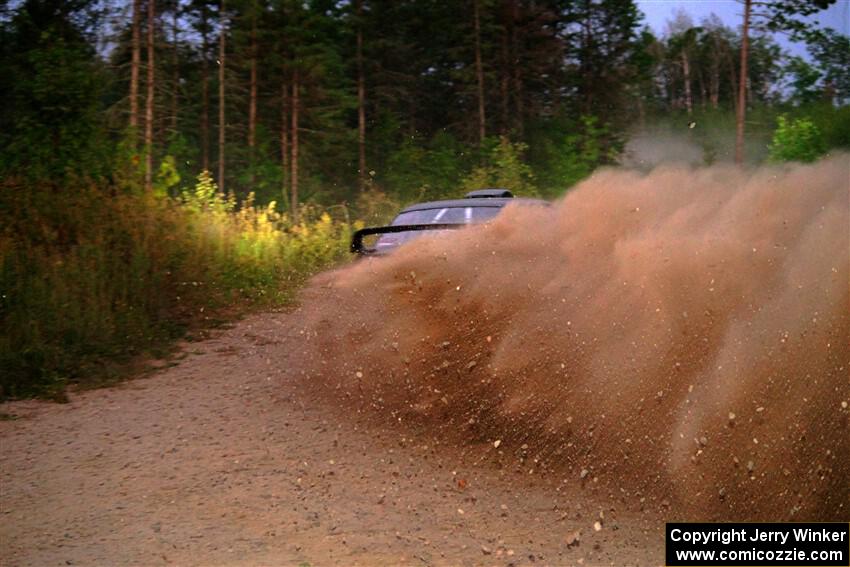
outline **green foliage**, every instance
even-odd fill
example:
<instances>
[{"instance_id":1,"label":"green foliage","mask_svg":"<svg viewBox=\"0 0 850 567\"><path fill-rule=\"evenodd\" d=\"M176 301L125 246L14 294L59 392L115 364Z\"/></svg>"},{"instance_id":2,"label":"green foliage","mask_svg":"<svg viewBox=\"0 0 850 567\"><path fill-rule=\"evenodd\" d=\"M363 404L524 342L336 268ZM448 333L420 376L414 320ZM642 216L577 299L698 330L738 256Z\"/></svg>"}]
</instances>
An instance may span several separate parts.
<instances>
[{"instance_id":1,"label":"green foliage","mask_svg":"<svg viewBox=\"0 0 850 567\"><path fill-rule=\"evenodd\" d=\"M556 190L561 191L574 185L590 175L600 164L611 163L615 160L619 152L619 148L609 143L611 133L607 125L599 125L597 117L589 116L581 116L581 129L565 136L560 144L556 145L550 163L551 181Z\"/></svg>"},{"instance_id":2,"label":"green foliage","mask_svg":"<svg viewBox=\"0 0 850 567\"><path fill-rule=\"evenodd\" d=\"M219 193L217 186L213 179L212 174L208 171L204 170L198 175L197 182L193 188L189 189L184 189L181 193L180 198L187 208L193 211L198 212L206 211L216 214L227 213L232 212L236 205L235 201L233 197L227 197Z\"/></svg>"},{"instance_id":3,"label":"green foliage","mask_svg":"<svg viewBox=\"0 0 850 567\"><path fill-rule=\"evenodd\" d=\"M821 10L826 9L838 0L774 0L759 6L767 9L761 10L755 20L754 25L757 29L761 27L773 31L782 31L790 33L791 37L796 40L809 38L813 32L814 25L811 21L801 20L801 17L810 16Z\"/></svg>"},{"instance_id":4,"label":"green foliage","mask_svg":"<svg viewBox=\"0 0 850 567\"><path fill-rule=\"evenodd\" d=\"M59 178L69 173L83 173L90 176L105 173L109 145L104 136L103 123L98 113L106 77L91 44L79 29L70 24L69 19L82 3L62 8L61 3L30 1L22 5L11 22L0 31L0 76L6 78L0 97L0 174L13 173L33 178L49 176Z\"/></svg>"},{"instance_id":5,"label":"green foliage","mask_svg":"<svg viewBox=\"0 0 850 567\"><path fill-rule=\"evenodd\" d=\"M529 146L521 142L513 143L505 136L501 136L495 144L491 140L487 141L490 146L489 151L485 151L484 161L482 165L474 168L461 182L461 192L490 187L506 188L519 195L533 196L539 194L534 182L534 176L530 166L523 161L523 155Z\"/></svg>"},{"instance_id":6,"label":"green foliage","mask_svg":"<svg viewBox=\"0 0 850 567\"><path fill-rule=\"evenodd\" d=\"M631 110L632 98L623 86L640 80L639 71L634 64L645 39L640 37L640 21L642 16L635 2L631 0L588 0L581 2L560 2L564 12L561 16L566 42L560 48L564 50L565 60L576 62L577 67L561 75L564 81L576 90L577 100L570 101L582 114L605 114L607 119L622 122ZM556 93L564 87L557 84L553 89ZM561 52L557 49L549 54L555 56Z\"/></svg>"},{"instance_id":7,"label":"green foliage","mask_svg":"<svg viewBox=\"0 0 850 567\"><path fill-rule=\"evenodd\" d=\"M826 150L821 133L813 122L807 118L800 118L789 121L785 115L780 115L777 120L777 127L770 148L770 161L777 162L793 161L812 162L824 154Z\"/></svg>"},{"instance_id":8,"label":"green foliage","mask_svg":"<svg viewBox=\"0 0 850 567\"><path fill-rule=\"evenodd\" d=\"M817 128L822 134L826 149L838 148L850 151L850 106L836 107L827 101L819 104L796 109L799 114L812 120Z\"/></svg>"},{"instance_id":9,"label":"green foliage","mask_svg":"<svg viewBox=\"0 0 850 567\"><path fill-rule=\"evenodd\" d=\"M373 226L387 224L397 215L402 206L398 200L391 197L376 188L372 187L360 193L354 205L354 209L356 214L356 218L361 219L366 223Z\"/></svg>"},{"instance_id":10,"label":"green foliage","mask_svg":"<svg viewBox=\"0 0 850 567\"><path fill-rule=\"evenodd\" d=\"M791 57L785 71L791 74L791 79L790 86L792 90L790 100L796 104L809 104L814 102L823 97L822 87L818 83L821 77L821 73L812 65L800 57Z\"/></svg>"},{"instance_id":11,"label":"green foliage","mask_svg":"<svg viewBox=\"0 0 850 567\"><path fill-rule=\"evenodd\" d=\"M822 90L830 99L833 95L839 103L847 103L850 99L850 75L847 71L850 66L850 38L845 34L841 34L829 29L824 29L812 34L808 48L809 52L823 76Z\"/></svg>"},{"instance_id":12,"label":"green foliage","mask_svg":"<svg viewBox=\"0 0 850 567\"><path fill-rule=\"evenodd\" d=\"M163 197L169 194L169 190L179 184L181 179L176 163L175 156L167 155L162 160L153 185L155 195Z\"/></svg>"},{"instance_id":13,"label":"green foliage","mask_svg":"<svg viewBox=\"0 0 850 567\"><path fill-rule=\"evenodd\" d=\"M20 180L6 179L0 189L0 396L43 395L58 391L68 382L84 382L97 376L107 362L146 352L183 333L187 325L208 322L217 308L242 309L248 305L282 304L290 300L295 289L311 274L347 257L347 246L351 228L345 219L335 220L321 210L305 207L297 224L273 206L255 207L250 200L237 207L233 199L221 196L207 174L202 174L196 186L178 199L111 190L78 180L60 194L26 185Z\"/></svg>"},{"instance_id":14,"label":"green foliage","mask_svg":"<svg viewBox=\"0 0 850 567\"><path fill-rule=\"evenodd\" d=\"M458 181L465 171L469 156L465 155L464 146L448 133L440 132L426 144L420 144L411 139L405 139L398 149L392 152L388 157L385 171L380 171L376 178L377 183L392 189L392 193L404 201L435 199L455 196L458 190Z\"/></svg>"}]
</instances>

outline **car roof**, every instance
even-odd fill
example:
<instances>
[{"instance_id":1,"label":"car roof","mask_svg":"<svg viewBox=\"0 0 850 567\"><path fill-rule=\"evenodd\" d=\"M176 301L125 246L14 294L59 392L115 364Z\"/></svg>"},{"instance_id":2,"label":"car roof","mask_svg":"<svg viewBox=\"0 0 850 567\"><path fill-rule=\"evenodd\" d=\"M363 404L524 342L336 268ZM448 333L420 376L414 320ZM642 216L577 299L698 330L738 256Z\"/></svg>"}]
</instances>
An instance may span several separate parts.
<instances>
[{"instance_id":1,"label":"car roof","mask_svg":"<svg viewBox=\"0 0 850 567\"><path fill-rule=\"evenodd\" d=\"M483 207L501 208L511 203L529 204L538 205L549 206L548 202L540 199L522 198L502 198L487 197L483 198L468 198L427 202L411 205L403 209L401 213L419 210L450 208Z\"/></svg>"}]
</instances>

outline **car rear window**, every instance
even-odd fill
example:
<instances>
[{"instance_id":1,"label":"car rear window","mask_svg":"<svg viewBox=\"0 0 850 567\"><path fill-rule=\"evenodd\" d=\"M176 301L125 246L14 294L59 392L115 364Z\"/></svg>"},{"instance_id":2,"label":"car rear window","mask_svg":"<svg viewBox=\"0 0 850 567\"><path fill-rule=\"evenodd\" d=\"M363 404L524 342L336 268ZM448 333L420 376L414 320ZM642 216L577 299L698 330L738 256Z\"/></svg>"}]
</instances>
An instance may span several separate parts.
<instances>
[{"instance_id":1,"label":"car rear window","mask_svg":"<svg viewBox=\"0 0 850 567\"><path fill-rule=\"evenodd\" d=\"M452 223L463 224L474 222L484 222L496 216L500 211L502 207L478 207L449 207L409 211L399 214L392 223L393 226L419 224Z\"/></svg>"}]
</instances>

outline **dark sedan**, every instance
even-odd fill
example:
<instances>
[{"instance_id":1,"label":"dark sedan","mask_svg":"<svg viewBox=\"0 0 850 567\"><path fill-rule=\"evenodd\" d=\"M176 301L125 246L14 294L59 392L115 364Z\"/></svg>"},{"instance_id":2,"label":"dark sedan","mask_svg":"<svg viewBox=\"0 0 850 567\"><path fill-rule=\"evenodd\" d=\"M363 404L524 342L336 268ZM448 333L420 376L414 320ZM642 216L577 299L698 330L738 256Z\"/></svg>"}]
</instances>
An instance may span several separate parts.
<instances>
[{"instance_id":1,"label":"dark sedan","mask_svg":"<svg viewBox=\"0 0 850 567\"><path fill-rule=\"evenodd\" d=\"M539 199L515 198L508 189L483 189L470 192L462 199L427 202L411 205L402 210L389 226L364 228L354 233L351 245L351 252L363 255L384 254L392 250L427 231L442 231L462 228L467 225L486 222L498 215L505 206L511 203L518 203L542 206L549 206L548 202ZM371 247L365 243L365 238L377 236Z\"/></svg>"}]
</instances>

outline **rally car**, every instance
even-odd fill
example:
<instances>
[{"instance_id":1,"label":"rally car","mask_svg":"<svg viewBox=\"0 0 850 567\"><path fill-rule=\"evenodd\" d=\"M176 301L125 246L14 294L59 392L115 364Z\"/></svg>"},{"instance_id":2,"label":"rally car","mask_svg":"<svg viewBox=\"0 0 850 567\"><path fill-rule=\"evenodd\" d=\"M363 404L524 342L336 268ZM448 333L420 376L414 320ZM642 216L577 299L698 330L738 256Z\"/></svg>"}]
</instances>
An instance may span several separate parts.
<instances>
[{"instance_id":1,"label":"rally car","mask_svg":"<svg viewBox=\"0 0 850 567\"><path fill-rule=\"evenodd\" d=\"M482 189L467 193L463 199L437 201L415 204L404 208L389 226L364 228L355 232L352 237L351 252L361 255L384 255L426 231L442 231L462 228L470 224L485 222L495 217L507 205L513 203L548 206L548 202L539 199L517 198L508 189ZM365 238L378 236L371 245L366 245Z\"/></svg>"}]
</instances>

